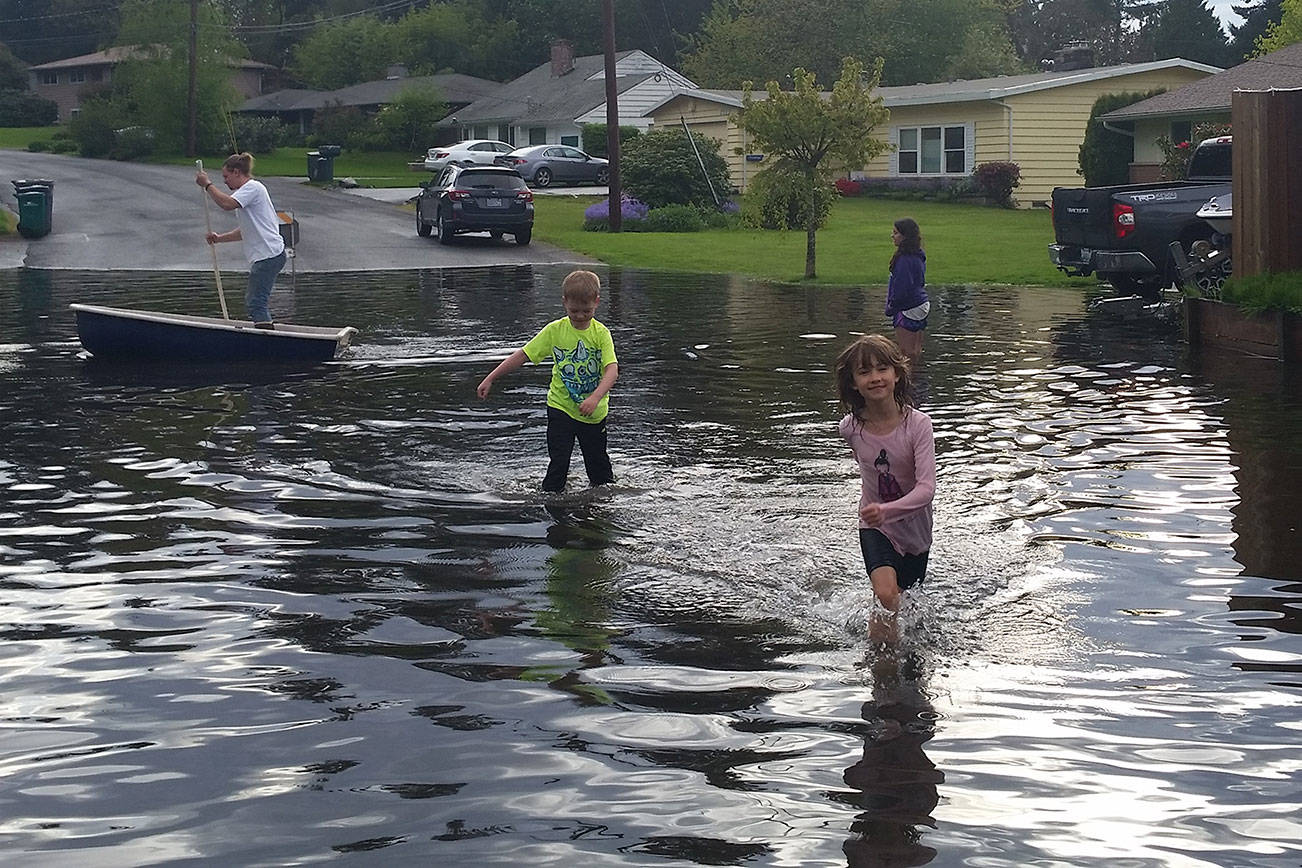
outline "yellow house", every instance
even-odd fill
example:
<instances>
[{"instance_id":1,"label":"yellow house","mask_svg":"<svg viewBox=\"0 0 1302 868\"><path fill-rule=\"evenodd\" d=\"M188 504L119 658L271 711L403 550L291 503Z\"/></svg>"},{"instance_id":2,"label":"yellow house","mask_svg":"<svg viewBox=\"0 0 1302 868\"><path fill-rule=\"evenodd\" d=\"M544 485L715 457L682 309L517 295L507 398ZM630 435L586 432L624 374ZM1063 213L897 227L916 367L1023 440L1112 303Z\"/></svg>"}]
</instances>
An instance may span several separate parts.
<instances>
[{"instance_id":1,"label":"yellow house","mask_svg":"<svg viewBox=\"0 0 1302 868\"><path fill-rule=\"evenodd\" d=\"M1177 58L1152 62L877 89L891 115L881 133L892 147L858 173L870 177L926 178L965 177L980 163L1011 160L1021 168L1021 184L1014 193L1022 207L1046 204L1054 186L1080 186L1078 153L1094 101L1103 94L1173 89L1221 71L1216 67ZM646 112L654 127L683 124L720 142L735 186L744 191L748 181L763 165L763 159L734 120L743 100L741 91L696 90L675 93Z\"/></svg>"}]
</instances>

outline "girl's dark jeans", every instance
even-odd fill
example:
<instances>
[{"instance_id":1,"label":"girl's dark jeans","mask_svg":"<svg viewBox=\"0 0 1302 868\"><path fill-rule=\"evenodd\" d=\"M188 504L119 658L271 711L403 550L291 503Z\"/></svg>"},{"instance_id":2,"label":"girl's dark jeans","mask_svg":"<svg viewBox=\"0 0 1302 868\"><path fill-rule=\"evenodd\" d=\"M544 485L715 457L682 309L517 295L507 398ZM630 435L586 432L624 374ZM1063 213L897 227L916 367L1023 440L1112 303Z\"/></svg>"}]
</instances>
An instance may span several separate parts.
<instances>
[{"instance_id":1,"label":"girl's dark jeans","mask_svg":"<svg viewBox=\"0 0 1302 868\"><path fill-rule=\"evenodd\" d=\"M548 406L547 411L547 441L549 465L542 487L544 491L557 492L563 490L567 479L574 441L578 440L587 474L591 484L598 485L614 481L613 471L607 451L607 435L606 418L597 423L587 423L576 420L561 410Z\"/></svg>"}]
</instances>

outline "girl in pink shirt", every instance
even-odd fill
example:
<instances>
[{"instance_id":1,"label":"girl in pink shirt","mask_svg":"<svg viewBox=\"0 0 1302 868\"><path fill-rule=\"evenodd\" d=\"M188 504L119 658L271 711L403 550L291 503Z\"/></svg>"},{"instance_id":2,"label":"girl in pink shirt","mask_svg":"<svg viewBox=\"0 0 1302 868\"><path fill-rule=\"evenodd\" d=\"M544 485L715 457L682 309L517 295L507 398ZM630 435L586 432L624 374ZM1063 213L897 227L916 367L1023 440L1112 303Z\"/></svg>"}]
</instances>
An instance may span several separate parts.
<instances>
[{"instance_id":1,"label":"girl in pink shirt","mask_svg":"<svg viewBox=\"0 0 1302 868\"><path fill-rule=\"evenodd\" d=\"M889 613L898 611L901 592L924 580L932 536L932 505L935 489L935 452L932 419L912 405L910 394L910 361L897 344L879 334L860 338L839 354L835 368L837 392L842 408L848 412L839 423L839 434L848 441L860 469L859 532L861 549L876 598Z\"/></svg>"}]
</instances>

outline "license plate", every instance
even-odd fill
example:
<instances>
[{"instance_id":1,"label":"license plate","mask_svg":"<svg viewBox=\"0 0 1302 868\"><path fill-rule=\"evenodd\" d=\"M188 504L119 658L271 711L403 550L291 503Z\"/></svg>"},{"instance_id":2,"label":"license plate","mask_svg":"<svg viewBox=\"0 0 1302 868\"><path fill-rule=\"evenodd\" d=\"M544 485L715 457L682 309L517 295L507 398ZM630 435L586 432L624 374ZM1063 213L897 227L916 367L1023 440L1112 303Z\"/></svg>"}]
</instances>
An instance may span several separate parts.
<instances>
[{"instance_id":1,"label":"license plate","mask_svg":"<svg viewBox=\"0 0 1302 868\"><path fill-rule=\"evenodd\" d=\"M502 207L503 203L502 199L498 198L486 198L484 201L484 206L490 208L498 208Z\"/></svg>"},{"instance_id":2,"label":"license plate","mask_svg":"<svg viewBox=\"0 0 1302 868\"><path fill-rule=\"evenodd\" d=\"M1092 255L1092 249L1084 247L1080 248L1079 259L1082 262L1090 262Z\"/></svg>"}]
</instances>

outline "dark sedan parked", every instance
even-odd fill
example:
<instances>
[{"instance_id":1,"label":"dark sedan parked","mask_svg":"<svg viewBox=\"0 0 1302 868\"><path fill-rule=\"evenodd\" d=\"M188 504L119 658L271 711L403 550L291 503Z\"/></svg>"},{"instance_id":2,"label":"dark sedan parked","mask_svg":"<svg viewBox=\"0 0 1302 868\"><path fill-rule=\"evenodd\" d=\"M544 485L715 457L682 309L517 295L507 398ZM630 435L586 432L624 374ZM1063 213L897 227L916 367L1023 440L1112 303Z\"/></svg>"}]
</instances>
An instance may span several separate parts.
<instances>
[{"instance_id":1,"label":"dark sedan parked","mask_svg":"<svg viewBox=\"0 0 1302 868\"><path fill-rule=\"evenodd\" d=\"M538 145L519 148L494 160L497 165L514 168L532 185L543 188L554 184L593 183L606 186L609 179L609 167L606 159L591 156L575 148L563 145Z\"/></svg>"},{"instance_id":2,"label":"dark sedan parked","mask_svg":"<svg viewBox=\"0 0 1302 868\"><path fill-rule=\"evenodd\" d=\"M442 171L436 180L425 183L416 203L416 230L423 238L434 232L442 243L449 244L457 232L488 231L496 239L511 233L518 245L528 245L531 239L534 214L533 195L520 174L513 169L496 166L449 166Z\"/></svg>"}]
</instances>

